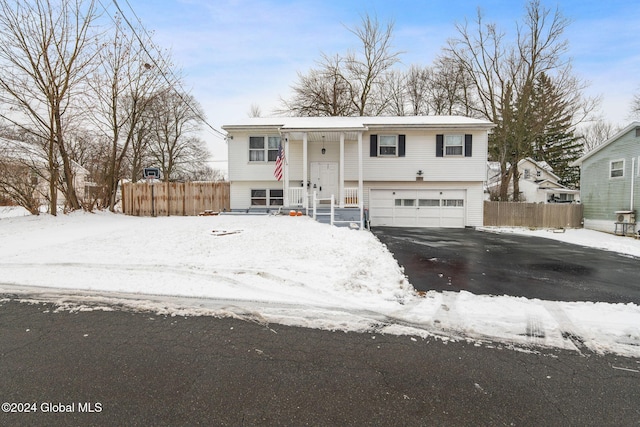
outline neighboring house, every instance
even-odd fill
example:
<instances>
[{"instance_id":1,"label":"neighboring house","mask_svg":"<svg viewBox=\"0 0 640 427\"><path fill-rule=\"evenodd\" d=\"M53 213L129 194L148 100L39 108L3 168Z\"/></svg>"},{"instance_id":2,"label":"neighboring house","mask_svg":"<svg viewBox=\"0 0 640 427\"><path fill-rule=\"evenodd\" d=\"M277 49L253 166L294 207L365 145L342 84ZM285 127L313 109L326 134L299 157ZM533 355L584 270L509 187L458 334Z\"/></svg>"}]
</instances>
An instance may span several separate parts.
<instances>
[{"instance_id":1,"label":"neighboring house","mask_svg":"<svg viewBox=\"0 0 640 427\"><path fill-rule=\"evenodd\" d=\"M50 193L47 169L47 161L43 153L35 149L30 145L20 141L0 137L0 160L13 163L16 170L20 170L25 180L29 180L34 189L34 198L42 205L47 205ZM86 189L90 184L87 180L89 176L89 171L85 168L73 160L71 163L74 180L74 184L79 200L84 200ZM65 197L62 191L58 191L57 198L57 205L62 207L65 203Z\"/></svg>"},{"instance_id":2,"label":"neighboring house","mask_svg":"<svg viewBox=\"0 0 640 427\"><path fill-rule=\"evenodd\" d=\"M520 201L534 203L576 203L580 201L579 190L570 189L559 183L560 178L554 173L552 168L545 161L536 161L529 157L518 161ZM501 179L499 162L489 162L487 168L487 194L486 198L490 199L490 194L494 194L499 192ZM511 183L509 195L511 196L513 192L513 187Z\"/></svg>"},{"instance_id":3,"label":"neighboring house","mask_svg":"<svg viewBox=\"0 0 640 427\"><path fill-rule=\"evenodd\" d=\"M635 220L629 212L637 214L640 206L638 184L640 177L640 122L636 121L570 165L571 166L580 166L581 175L580 180L581 197L584 208L584 227L607 232L621 231L621 227L615 223L629 222L634 224ZM634 232L636 226L632 226L626 231Z\"/></svg>"},{"instance_id":4,"label":"neighboring house","mask_svg":"<svg viewBox=\"0 0 640 427\"><path fill-rule=\"evenodd\" d=\"M372 226L462 227L483 225L483 187L486 176L488 133L494 125L487 121L454 116L407 116L403 117L299 117L253 118L222 127L228 134L230 205L232 210L295 208L310 208L313 204L311 197L328 198L333 195L339 208L359 208L362 227L362 212L366 210ZM274 173L280 143L284 148L285 158L282 181L275 180Z\"/></svg>"}]
</instances>

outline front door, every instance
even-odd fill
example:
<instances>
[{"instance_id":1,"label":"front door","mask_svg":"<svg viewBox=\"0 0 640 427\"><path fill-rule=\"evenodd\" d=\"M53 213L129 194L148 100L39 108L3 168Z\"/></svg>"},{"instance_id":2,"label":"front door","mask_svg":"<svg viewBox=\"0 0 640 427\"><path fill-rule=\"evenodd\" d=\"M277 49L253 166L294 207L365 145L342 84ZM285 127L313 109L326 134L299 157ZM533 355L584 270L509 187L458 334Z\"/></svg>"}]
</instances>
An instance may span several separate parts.
<instances>
[{"instance_id":1,"label":"front door","mask_svg":"<svg viewBox=\"0 0 640 427\"><path fill-rule=\"evenodd\" d=\"M339 197L338 191L339 187L339 170L337 162L312 162L310 166L310 174L311 192L316 191L318 198L330 198L332 193L337 201Z\"/></svg>"}]
</instances>

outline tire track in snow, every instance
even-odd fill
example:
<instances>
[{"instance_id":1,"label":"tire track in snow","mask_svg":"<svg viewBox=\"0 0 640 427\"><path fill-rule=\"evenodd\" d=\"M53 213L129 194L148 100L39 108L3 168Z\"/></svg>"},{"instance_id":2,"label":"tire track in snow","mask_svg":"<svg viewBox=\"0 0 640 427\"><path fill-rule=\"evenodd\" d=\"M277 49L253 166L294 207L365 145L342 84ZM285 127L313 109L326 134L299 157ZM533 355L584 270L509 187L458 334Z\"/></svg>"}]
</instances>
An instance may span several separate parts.
<instances>
[{"instance_id":1,"label":"tire track in snow","mask_svg":"<svg viewBox=\"0 0 640 427\"><path fill-rule=\"evenodd\" d=\"M562 338L572 343L576 350L583 356L587 353L593 353L595 350L590 349L586 343L584 333L580 331L567 315L558 302L552 301L541 301L542 305L551 315L558 324Z\"/></svg>"}]
</instances>

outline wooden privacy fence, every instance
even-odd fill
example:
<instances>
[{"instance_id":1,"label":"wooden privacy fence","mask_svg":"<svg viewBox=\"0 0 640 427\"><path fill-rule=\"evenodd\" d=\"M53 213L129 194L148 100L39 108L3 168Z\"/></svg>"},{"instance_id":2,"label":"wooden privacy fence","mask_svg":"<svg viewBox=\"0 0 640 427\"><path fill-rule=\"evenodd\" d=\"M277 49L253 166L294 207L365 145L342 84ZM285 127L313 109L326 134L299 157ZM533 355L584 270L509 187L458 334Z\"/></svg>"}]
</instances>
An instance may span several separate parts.
<instances>
[{"instance_id":1,"label":"wooden privacy fence","mask_svg":"<svg viewBox=\"0 0 640 427\"><path fill-rule=\"evenodd\" d=\"M192 216L208 211L218 212L230 209L229 182L187 182L183 183L167 182L140 182L138 183L123 183L122 188L122 207L124 214L138 216Z\"/></svg>"},{"instance_id":2,"label":"wooden privacy fence","mask_svg":"<svg viewBox=\"0 0 640 427\"><path fill-rule=\"evenodd\" d=\"M532 203L506 202L494 202L484 201L484 226L504 226L542 228L581 228L583 217L583 204L554 204Z\"/></svg>"}]
</instances>

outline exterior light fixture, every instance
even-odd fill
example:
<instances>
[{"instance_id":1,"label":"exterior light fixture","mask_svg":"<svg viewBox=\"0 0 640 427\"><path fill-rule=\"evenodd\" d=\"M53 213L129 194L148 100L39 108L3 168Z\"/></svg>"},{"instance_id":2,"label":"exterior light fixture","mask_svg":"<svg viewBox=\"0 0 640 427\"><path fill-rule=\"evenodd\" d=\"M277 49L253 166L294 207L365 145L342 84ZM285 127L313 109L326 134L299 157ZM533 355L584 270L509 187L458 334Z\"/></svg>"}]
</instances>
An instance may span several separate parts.
<instances>
[{"instance_id":1,"label":"exterior light fixture","mask_svg":"<svg viewBox=\"0 0 640 427\"><path fill-rule=\"evenodd\" d=\"M423 171L422 170L418 170L417 173L418 176L422 176L423 175Z\"/></svg>"}]
</instances>

